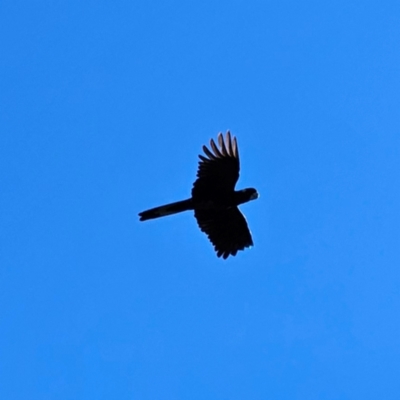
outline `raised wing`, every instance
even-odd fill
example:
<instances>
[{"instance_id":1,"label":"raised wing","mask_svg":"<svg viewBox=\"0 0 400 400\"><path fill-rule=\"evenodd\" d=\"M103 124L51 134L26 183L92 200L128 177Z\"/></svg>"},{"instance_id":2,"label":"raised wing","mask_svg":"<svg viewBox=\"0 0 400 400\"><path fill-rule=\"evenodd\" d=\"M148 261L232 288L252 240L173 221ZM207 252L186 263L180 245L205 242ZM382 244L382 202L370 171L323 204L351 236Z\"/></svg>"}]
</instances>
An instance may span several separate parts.
<instances>
[{"instance_id":1,"label":"raised wing","mask_svg":"<svg viewBox=\"0 0 400 400\"><path fill-rule=\"evenodd\" d=\"M239 177L239 172L240 166L237 142L235 137L232 138L228 130L225 140L221 132L218 136L218 147L212 138L210 142L211 151L204 145L203 150L206 156L199 155L200 160L197 175L197 179L194 184L192 191L192 195L194 199L204 200L208 200L217 196L221 196L234 191L235 185Z\"/></svg>"},{"instance_id":2,"label":"raised wing","mask_svg":"<svg viewBox=\"0 0 400 400\"><path fill-rule=\"evenodd\" d=\"M246 219L236 206L222 210L195 209L195 216L201 231L205 232L214 247L218 257L228 258L229 255L235 256L237 252L253 245L251 234L247 225Z\"/></svg>"}]
</instances>

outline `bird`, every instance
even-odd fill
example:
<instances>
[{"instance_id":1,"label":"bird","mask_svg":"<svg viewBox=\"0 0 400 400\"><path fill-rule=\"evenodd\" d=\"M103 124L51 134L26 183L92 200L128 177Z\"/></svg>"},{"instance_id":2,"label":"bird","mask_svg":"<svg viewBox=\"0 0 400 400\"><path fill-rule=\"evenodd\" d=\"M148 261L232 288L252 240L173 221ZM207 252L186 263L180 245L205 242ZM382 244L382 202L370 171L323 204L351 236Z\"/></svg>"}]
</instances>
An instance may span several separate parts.
<instances>
[{"instance_id":1,"label":"bird","mask_svg":"<svg viewBox=\"0 0 400 400\"><path fill-rule=\"evenodd\" d=\"M231 136L230 131L226 131L225 139L222 133L218 133L218 147L212 138L210 142L210 149L205 146L202 147L204 154L200 154L196 180L193 185L190 198L150 209L139 213L140 221L144 221L174 214L189 210L193 210L199 229L207 235L218 256L226 259L230 256L235 256L238 251L253 246L252 236L244 216L239 210L238 205L257 199L259 196L257 190L253 188L248 188L240 190L235 190L235 186L238 180L240 167L238 144L236 137Z\"/></svg>"}]
</instances>

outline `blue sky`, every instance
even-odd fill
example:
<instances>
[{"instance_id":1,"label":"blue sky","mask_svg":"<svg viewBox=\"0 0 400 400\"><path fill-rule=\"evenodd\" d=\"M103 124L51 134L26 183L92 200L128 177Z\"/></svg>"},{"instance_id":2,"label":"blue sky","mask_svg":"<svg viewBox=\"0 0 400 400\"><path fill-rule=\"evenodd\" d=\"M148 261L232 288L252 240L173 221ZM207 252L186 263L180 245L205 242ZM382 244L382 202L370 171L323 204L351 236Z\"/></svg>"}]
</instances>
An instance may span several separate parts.
<instances>
[{"instance_id":1,"label":"blue sky","mask_svg":"<svg viewBox=\"0 0 400 400\"><path fill-rule=\"evenodd\" d=\"M211 1L194 2L172 1L3 1L0 5L0 131L0 399L16 399L398 399L400 388L400 255L399 173L400 169L400 3L396 1L346 1L327 2ZM226 261L218 259L190 212L140 224L136 213L148 208L189 197L202 145L229 128L238 139L242 168L238 188L255 186L262 197L241 207L252 230L255 246Z\"/></svg>"}]
</instances>

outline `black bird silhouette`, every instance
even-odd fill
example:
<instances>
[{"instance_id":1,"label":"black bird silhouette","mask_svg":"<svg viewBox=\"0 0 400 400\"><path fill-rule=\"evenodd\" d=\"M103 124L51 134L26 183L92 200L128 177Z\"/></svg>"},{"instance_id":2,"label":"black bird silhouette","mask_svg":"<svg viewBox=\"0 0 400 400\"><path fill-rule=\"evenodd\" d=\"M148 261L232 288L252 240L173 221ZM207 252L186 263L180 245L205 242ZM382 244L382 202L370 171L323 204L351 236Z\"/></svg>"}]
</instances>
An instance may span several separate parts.
<instances>
[{"instance_id":1,"label":"black bird silhouette","mask_svg":"<svg viewBox=\"0 0 400 400\"><path fill-rule=\"evenodd\" d=\"M235 256L237 252L253 245L252 237L245 218L236 206L258 198L258 192L252 188L235 191L235 185L239 177L240 162L237 141L228 130L225 140L221 132L218 136L219 149L212 138L210 142L210 151L206 146L202 146L205 155L199 155L200 159L197 174L197 178L193 185L191 198L147 210L139 213L140 221L149 220L189 210L194 210L194 215L201 230L206 234L213 245L218 257L228 258L230 255Z\"/></svg>"}]
</instances>

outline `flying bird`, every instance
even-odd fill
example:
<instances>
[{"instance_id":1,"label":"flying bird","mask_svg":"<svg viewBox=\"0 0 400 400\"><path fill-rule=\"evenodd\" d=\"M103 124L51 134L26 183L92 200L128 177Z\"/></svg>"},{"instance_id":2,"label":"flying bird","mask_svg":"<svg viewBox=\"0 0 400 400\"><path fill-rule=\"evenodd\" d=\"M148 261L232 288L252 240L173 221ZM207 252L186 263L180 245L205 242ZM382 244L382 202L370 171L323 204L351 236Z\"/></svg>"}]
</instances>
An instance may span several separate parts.
<instances>
[{"instance_id":1,"label":"flying bird","mask_svg":"<svg viewBox=\"0 0 400 400\"><path fill-rule=\"evenodd\" d=\"M197 172L197 178L193 185L191 198L147 210L139 213L140 221L144 221L190 210L194 210L194 215L201 231L205 233L213 245L218 257L226 259L231 255L235 256L237 252L253 245L252 237L245 218L238 208L239 205L258 198L258 194L255 188L249 188L236 191L235 186L238 180L240 167L238 146L236 138L231 136L229 130L224 138L221 132L218 136L218 147L212 138L210 142L210 149L203 145L204 155L199 155L200 159Z\"/></svg>"}]
</instances>

